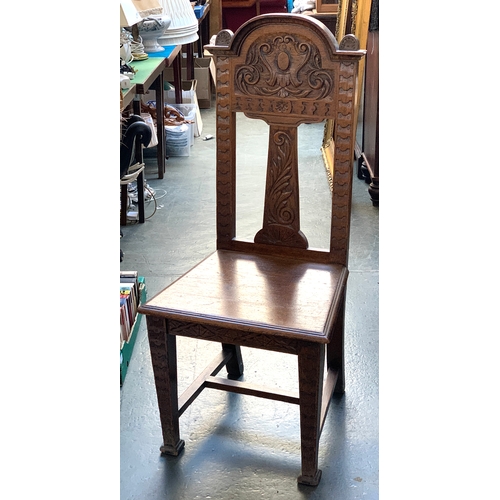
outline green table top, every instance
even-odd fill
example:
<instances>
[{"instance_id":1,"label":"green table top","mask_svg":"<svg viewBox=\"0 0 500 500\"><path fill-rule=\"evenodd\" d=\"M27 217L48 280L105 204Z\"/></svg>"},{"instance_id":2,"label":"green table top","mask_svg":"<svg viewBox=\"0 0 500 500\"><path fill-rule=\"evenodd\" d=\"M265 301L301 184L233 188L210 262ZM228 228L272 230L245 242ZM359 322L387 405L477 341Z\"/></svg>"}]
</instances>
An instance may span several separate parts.
<instances>
[{"instance_id":1,"label":"green table top","mask_svg":"<svg viewBox=\"0 0 500 500\"><path fill-rule=\"evenodd\" d=\"M165 67L165 58L149 58L142 61L133 61L130 65L136 72L131 82L136 85L143 85L147 82L148 78L152 75L159 66Z\"/></svg>"},{"instance_id":2,"label":"green table top","mask_svg":"<svg viewBox=\"0 0 500 500\"><path fill-rule=\"evenodd\" d=\"M122 92L125 104L129 103L134 98L129 94L141 94L146 93L151 85L158 75L165 67L165 58L149 58L143 61L134 61L129 64L136 72L134 76L131 80L132 88Z\"/></svg>"},{"instance_id":3,"label":"green table top","mask_svg":"<svg viewBox=\"0 0 500 500\"><path fill-rule=\"evenodd\" d=\"M122 91L122 94L128 103L131 101L131 91L135 94L145 94L161 72L165 68L170 65L180 51L181 46L174 46L166 46L163 51L158 53L152 54L147 59L140 61L132 61L130 65L136 72L131 82L133 88L128 91Z\"/></svg>"}]
</instances>

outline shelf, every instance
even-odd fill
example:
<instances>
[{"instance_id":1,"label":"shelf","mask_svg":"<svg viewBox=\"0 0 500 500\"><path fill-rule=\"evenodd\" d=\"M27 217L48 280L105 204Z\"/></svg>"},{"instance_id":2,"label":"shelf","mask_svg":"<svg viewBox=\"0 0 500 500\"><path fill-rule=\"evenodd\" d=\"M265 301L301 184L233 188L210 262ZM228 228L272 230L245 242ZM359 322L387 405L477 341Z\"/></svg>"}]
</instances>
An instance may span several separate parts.
<instances>
[{"instance_id":1,"label":"shelf","mask_svg":"<svg viewBox=\"0 0 500 500\"><path fill-rule=\"evenodd\" d=\"M126 375L140 326L142 315L138 313L134 322L128 342L123 342L120 351L120 386L122 386ZM144 277L138 276L140 295L140 304L146 301L146 286Z\"/></svg>"}]
</instances>

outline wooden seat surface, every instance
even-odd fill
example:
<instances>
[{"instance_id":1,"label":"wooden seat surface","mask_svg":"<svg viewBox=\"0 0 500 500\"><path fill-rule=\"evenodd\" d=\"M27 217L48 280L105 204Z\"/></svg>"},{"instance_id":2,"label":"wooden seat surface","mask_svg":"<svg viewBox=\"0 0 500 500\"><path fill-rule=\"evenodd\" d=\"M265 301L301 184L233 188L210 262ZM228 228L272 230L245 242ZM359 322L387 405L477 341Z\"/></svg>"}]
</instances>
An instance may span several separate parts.
<instances>
[{"instance_id":1,"label":"wooden seat surface","mask_svg":"<svg viewBox=\"0 0 500 500\"><path fill-rule=\"evenodd\" d=\"M167 318L241 329L256 333L262 332L290 338L305 338L327 344L335 304L348 275L344 266L325 263L311 263L297 259L220 250L215 252L152 299L142 308L143 312Z\"/></svg>"}]
</instances>

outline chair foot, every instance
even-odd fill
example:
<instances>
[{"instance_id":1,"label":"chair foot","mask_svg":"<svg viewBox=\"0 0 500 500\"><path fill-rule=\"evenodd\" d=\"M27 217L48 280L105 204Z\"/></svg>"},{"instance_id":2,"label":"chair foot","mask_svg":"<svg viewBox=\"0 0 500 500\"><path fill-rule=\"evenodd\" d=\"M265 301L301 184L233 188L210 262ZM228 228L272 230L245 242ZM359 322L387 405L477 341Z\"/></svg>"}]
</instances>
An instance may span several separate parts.
<instances>
[{"instance_id":1,"label":"chair foot","mask_svg":"<svg viewBox=\"0 0 500 500\"><path fill-rule=\"evenodd\" d=\"M302 475L298 477L298 483L310 486L316 486L319 484L321 477L322 472L319 468L314 476L308 476Z\"/></svg>"},{"instance_id":2,"label":"chair foot","mask_svg":"<svg viewBox=\"0 0 500 500\"><path fill-rule=\"evenodd\" d=\"M345 393L345 384L337 382L337 383L334 389L333 394L335 396L343 396Z\"/></svg>"},{"instance_id":3,"label":"chair foot","mask_svg":"<svg viewBox=\"0 0 500 500\"><path fill-rule=\"evenodd\" d=\"M178 456L183 449L185 444L185 440L179 440L175 447L163 445L160 448L161 453L164 454L172 456Z\"/></svg>"}]
</instances>

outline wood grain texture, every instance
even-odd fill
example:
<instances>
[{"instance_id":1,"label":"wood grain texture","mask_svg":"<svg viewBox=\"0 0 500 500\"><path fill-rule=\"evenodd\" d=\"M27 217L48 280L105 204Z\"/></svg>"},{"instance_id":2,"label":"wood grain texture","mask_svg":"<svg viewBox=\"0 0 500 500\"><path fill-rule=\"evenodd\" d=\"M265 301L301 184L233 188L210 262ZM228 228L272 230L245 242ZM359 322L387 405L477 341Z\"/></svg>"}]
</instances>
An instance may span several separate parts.
<instances>
[{"instance_id":1,"label":"wood grain texture","mask_svg":"<svg viewBox=\"0 0 500 500\"><path fill-rule=\"evenodd\" d=\"M337 264L312 263L302 260L280 257L219 250L211 255L159 294L151 299L141 308L141 312L181 321L197 322L208 327L232 328L257 334L271 334L277 337L303 339L323 343L327 343L332 320L339 306L338 302L347 278L347 269Z\"/></svg>"}]
</instances>

